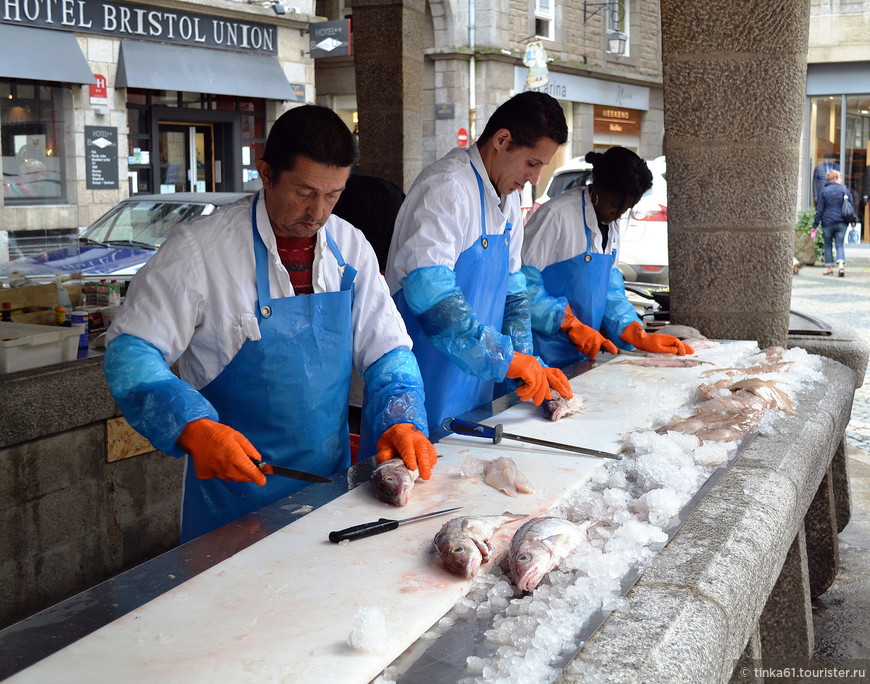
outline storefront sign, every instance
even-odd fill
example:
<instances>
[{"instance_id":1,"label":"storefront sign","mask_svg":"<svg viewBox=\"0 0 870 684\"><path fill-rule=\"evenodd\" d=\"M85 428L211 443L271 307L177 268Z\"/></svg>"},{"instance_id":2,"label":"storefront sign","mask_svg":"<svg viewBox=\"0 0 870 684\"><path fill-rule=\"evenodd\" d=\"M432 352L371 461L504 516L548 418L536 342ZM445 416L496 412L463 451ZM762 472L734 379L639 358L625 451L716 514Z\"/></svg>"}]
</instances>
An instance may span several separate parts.
<instances>
[{"instance_id":1,"label":"storefront sign","mask_svg":"<svg viewBox=\"0 0 870 684\"><path fill-rule=\"evenodd\" d=\"M318 58L336 56L345 56L351 54L351 43L350 22L349 18L340 20L309 23L310 47L311 58Z\"/></svg>"},{"instance_id":2,"label":"storefront sign","mask_svg":"<svg viewBox=\"0 0 870 684\"><path fill-rule=\"evenodd\" d=\"M624 135L639 136L641 132L641 119L642 111L636 110L595 105L594 110L594 132Z\"/></svg>"},{"instance_id":3,"label":"storefront sign","mask_svg":"<svg viewBox=\"0 0 870 684\"><path fill-rule=\"evenodd\" d=\"M86 174L86 189L118 189L119 185L118 158L118 133L116 127L85 126Z\"/></svg>"},{"instance_id":4,"label":"storefront sign","mask_svg":"<svg viewBox=\"0 0 870 684\"><path fill-rule=\"evenodd\" d=\"M103 105L108 104L107 81L105 76L98 74L93 74L96 81L96 84L90 84L89 90L90 94L90 104Z\"/></svg>"},{"instance_id":5,"label":"storefront sign","mask_svg":"<svg viewBox=\"0 0 870 684\"><path fill-rule=\"evenodd\" d=\"M546 93L559 100L628 108L645 111L649 110L649 99L650 89L646 87L557 72L549 70L550 80L545 87L534 89ZM514 88L517 93L529 90L525 82L529 71L522 67L514 67Z\"/></svg>"},{"instance_id":6,"label":"storefront sign","mask_svg":"<svg viewBox=\"0 0 870 684\"><path fill-rule=\"evenodd\" d=\"M118 38L131 38L194 46L217 48L262 54L277 54L276 27L268 24L233 20L204 14L104 0L0 0L0 22L33 27L101 34Z\"/></svg>"}]
</instances>

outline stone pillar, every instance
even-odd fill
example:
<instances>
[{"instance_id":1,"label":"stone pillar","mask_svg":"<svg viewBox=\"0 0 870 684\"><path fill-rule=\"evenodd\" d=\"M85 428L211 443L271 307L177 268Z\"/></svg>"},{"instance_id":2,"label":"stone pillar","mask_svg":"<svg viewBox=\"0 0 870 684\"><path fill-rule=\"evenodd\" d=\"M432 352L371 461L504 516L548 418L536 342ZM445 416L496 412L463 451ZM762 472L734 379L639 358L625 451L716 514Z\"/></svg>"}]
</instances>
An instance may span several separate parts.
<instances>
[{"instance_id":1,"label":"stone pillar","mask_svg":"<svg viewBox=\"0 0 870 684\"><path fill-rule=\"evenodd\" d=\"M704 4L689 0L661 0L665 149L667 160L671 322L692 324L710 338L757 340L762 345L785 344L788 330L799 167L799 144L804 111L810 4L804 0L726 0Z\"/></svg>"},{"instance_id":2,"label":"stone pillar","mask_svg":"<svg viewBox=\"0 0 870 684\"><path fill-rule=\"evenodd\" d=\"M757 626L756 629L748 641L743 653L737 663L729 680L730 684L763 684L764 678L760 676L758 666L762 657L760 632Z\"/></svg>"},{"instance_id":3,"label":"stone pillar","mask_svg":"<svg viewBox=\"0 0 870 684\"><path fill-rule=\"evenodd\" d=\"M425 0L353 0L353 47L360 135L360 172L385 177L406 191L422 167L422 137L423 47Z\"/></svg>"},{"instance_id":4,"label":"stone pillar","mask_svg":"<svg viewBox=\"0 0 870 684\"><path fill-rule=\"evenodd\" d=\"M849 483L847 460L847 447L845 434L838 446L831 463L831 470L833 485L834 504L837 523L837 533L842 532L850 520L851 514L851 495Z\"/></svg>"},{"instance_id":5,"label":"stone pillar","mask_svg":"<svg viewBox=\"0 0 870 684\"><path fill-rule=\"evenodd\" d=\"M777 660L792 660L800 662L813 656L814 638L805 532L800 529L788 552L779 576L761 614L759 625L762 658L766 661Z\"/></svg>"},{"instance_id":6,"label":"stone pillar","mask_svg":"<svg viewBox=\"0 0 870 684\"><path fill-rule=\"evenodd\" d=\"M811 597L815 598L826 592L835 579L839 565L839 555L837 521L834 493L834 486L831 466L830 465L804 518Z\"/></svg>"}]
</instances>

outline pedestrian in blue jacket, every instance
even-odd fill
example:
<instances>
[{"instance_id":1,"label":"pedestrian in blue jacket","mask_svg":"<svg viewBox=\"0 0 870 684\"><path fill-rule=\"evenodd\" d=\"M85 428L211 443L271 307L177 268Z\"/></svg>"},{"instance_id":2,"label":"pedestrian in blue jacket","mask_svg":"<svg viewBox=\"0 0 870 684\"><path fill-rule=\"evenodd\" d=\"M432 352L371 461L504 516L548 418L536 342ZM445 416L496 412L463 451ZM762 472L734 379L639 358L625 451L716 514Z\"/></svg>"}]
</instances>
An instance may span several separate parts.
<instances>
[{"instance_id":1,"label":"pedestrian in blue jacket","mask_svg":"<svg viewBox=\"0 0 870 684\"><path fill-rule=\"evenodd\" d=\"M826 184L819 195L815 218L813 224L813 230L821 223L823 231L826 270L823 275L832 275L834 270L834 262L833 247L835 246L837 255L838 275L844 278L845 270L844 238L847 228L847 223L854 224L856 220L854 216L850 218L844 217L842 209L845 196L849 196L854 207L854 198L850 190L840 183L841 177L839 170L829 170L826 175Z\"/></svg>"}]
</instances>

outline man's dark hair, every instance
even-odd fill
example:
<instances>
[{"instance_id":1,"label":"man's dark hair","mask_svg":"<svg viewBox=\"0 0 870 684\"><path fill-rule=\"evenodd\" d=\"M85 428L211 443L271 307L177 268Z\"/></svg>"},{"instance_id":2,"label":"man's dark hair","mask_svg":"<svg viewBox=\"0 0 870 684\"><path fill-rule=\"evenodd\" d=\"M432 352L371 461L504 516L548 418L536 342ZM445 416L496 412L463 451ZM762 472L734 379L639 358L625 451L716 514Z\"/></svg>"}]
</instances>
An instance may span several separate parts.
<instances>
[{"instance_id":1,"label":"man's dark hair","mask_svg":"<svg viewBox=\"0 0 870 684\"><path fill-rule=\"evenodd\" d=\"M645 161L634 152L626 148L617 146L608 149L603 153L591 151L585 155L585 160L593 166L592 177L593 184L604 191L612 193L628 201L629 206L634 206L645 192L652 186L652 174Z\"/></svg>"},{"instance_id":2,"label":"man's dark hair","mask_svg":"<svg viewBox=\"0 0 870 684\"><path fill-rule=\"evenodd\" d=\"M561 145L567 141L568 131L563 111L557 100L550 95L534 91L527 91L516 95L498 107L489 120L477 143L482 144L492 138L499 129L509 129L514 146L534 147L540 139L546 137Z\"/></svg>"},{"instance_id":3,"label":"man's dark hair","mask_svg":"<svg viewBox=\"0 0 870 684\"><path fill-rule=\"evenodd\" d=\"M350 167L355 161L355 147L351 131L335 112L325 107L310 104L294 108L281 115L270 130L264 149L263 160L278 170L292 170L299 155L318 163L339 167Z\"/></svg>"}]
</instances>

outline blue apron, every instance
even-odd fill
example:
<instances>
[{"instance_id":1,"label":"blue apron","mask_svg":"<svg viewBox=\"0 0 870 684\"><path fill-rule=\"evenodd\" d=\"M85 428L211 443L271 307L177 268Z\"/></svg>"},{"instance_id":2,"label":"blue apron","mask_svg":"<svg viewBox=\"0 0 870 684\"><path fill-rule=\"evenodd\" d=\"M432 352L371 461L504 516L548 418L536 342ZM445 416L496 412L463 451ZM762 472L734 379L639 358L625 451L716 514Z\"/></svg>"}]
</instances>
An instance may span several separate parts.
<instances>
[{"instance_id":1,"label":"blue apron","mask_svg":"<svg viewBox=\"0 0 870 684\"><path fill-rule=\"evenodd\" d=\"M492 401L494 382L467 374L432 346L404 298L402 289L393 295L397 306L404 319L424 381L425 398L430 434L439 426L444 418L458 416L478 406ZM507 223L504 234L487 235L483 180L472 164L478 185L482 220L482 236L459 255L454 268L456 283L474 311L480 323L501 331L508 285L511 223Z\"/></svg>"},{"instance_id":2,"label":"blue apron","mask_svg":"<svg viewBox=\"0 0 870 684\"><path fill-rule=\"evenodd\" d=\"M565 297L571 306L572 312L580 321L596 330L600 329L605 311L610 272L616 260L616 253L592 253L592 236L586 220L585 209L586 190L581 191L581 209L587 247L586 252L569 259L548 266L542 272L542 280L547 293L554 297ZM545 335L533 330L534 350L550 367L561 368L588 357L578 351L565 332L558 330L552 335Z\"/></svg>"},{"instance_id":3,"label":"blue apron","mask_svg":"<svg viewBox=\"0 0 870 684\"><path fill-rule=\"evenodd\" d=\"M331 235L326 231L327 242L343 271L340 291L274 299L270 298L267 249L257 229L257 196L252 207L252 221L258 297L257 312L261 340L246 340L234 358L201 392L216 407L220 421L244 434L267 462L328 476L349 465L350 455L347 416L352 360L352 296L356 270L346 265ZM301 489L308 483L271 475L267 477L267 485L196 478L192 463L188 462L185 480L182 521L182 541L190 540Z\"/></svg>"}]
</instances>

